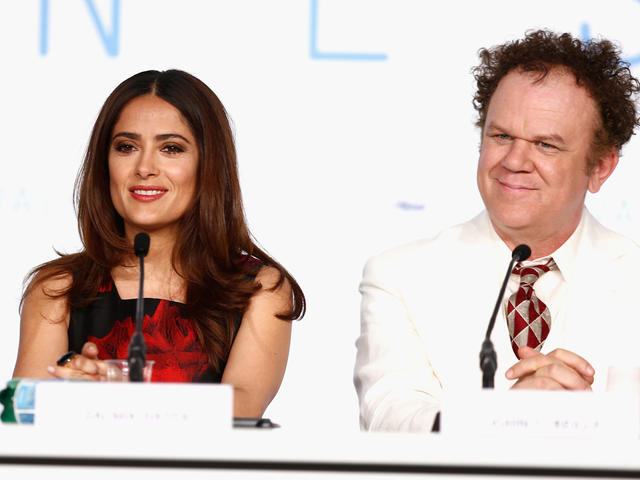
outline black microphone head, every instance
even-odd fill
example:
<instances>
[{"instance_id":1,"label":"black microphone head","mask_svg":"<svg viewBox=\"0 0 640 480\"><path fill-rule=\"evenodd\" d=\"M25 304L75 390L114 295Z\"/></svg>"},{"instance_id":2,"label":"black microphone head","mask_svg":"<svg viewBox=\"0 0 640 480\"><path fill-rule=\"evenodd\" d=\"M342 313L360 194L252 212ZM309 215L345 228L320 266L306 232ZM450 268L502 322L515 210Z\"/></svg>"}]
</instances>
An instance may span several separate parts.
<instances>
[{"instance_id":1,"label":"black microphone head","mask_svg":"<svg viewBox=\"0 0 640 480\"><path fill-rule=\"evenodd\" d=\"M149 249L150 243L150 239L147 233L138 233L134 239L134 252L137 257L143 257L147 255Z\"/></svg>"},{"instance_id":2,"label":"black microphone head","mask_svg":"<svg viewBox=\"0 0 640 480\"><path fill-rule=\"evenodd\" d=\"M525 260L529 258L531 254L531 250L529 246L524 244L520 244L522 245L518 245L513 251L512 254L512 258L519 262Z\"/></svg>"}]
</instances>

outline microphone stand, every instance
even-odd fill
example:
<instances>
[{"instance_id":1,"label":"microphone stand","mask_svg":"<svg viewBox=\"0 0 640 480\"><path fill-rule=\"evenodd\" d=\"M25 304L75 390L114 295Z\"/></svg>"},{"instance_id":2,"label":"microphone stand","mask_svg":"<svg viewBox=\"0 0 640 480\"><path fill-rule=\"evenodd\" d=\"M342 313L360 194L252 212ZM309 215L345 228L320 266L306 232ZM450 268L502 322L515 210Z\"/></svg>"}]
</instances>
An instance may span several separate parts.
<instances>
[{"instance_id":1,"label":"microphone stand","mask_svg":"<svg viewBox=\"0 0 640 480\"><path fill-rule=\"evenodd\" d=\"M144 233L138 233L134 240L134 250L135 254L139 259L140 272L139 277L139 290L136 305L136 329L131 338L128 350L129 378L130 382L143 382L143 371L146 360L146 347L142 331L144 312L143 283L144 283L144 258L148 252L149 248L150 240L148 235Z\"/></svg>"},{"instance_id":2,"label":"microphone stand","mask_svg":"<svg viewBox=\"0 0 640 480\"><path fill-rule=\"evenodd\" d=\"M497 356L492 342L490 338L500 306L502 302L505 290L514 265L517 262L525 260L531 255L531 250L528 246L523 244L516 247L513 251L511 260L501 287L495 307L492 314L484 340L482 344L480 355L480 367L483 373L482 384L482 388L494 388L494 382L495 372L497 368Z\"/></svg>"}]
</instances>

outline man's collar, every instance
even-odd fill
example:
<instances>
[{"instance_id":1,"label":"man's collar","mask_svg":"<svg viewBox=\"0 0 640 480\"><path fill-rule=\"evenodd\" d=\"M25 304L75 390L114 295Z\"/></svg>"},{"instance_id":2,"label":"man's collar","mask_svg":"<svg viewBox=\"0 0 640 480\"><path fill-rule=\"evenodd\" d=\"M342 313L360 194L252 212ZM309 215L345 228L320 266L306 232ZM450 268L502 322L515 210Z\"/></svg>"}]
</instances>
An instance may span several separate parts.
<instances>
[{"instance_id":1,"label":"man's collar","mask_svg":"<svg viewBox=\"0 0 640 480\"><path fill-rule=\"evenodd\" d=\"M586 207L583 207L580 221L577 227L570 237L554 252L548 256L553 258L560 272L563 276L565 281L570 283L574 275L576 262L579 254L579 247L585 234L587 223L587 219L588 213Z\"/></svg>"},{"instance_id":2,"label":"man's collar","mask_svg":"<svg viewBox=\"0 0 640 480\"><path fill-rule=\"evenodd\" d=\"M569 238L555 251L549 255L535 259L530 259L522 263L525 265L544 263L549 257L553 257L559 271L563 276L566 282L570 282L575 271L576 260L579 254L578 250L588 227L590 215L585 207L584 207L577 227ZM499 243L506 254L511 255L509 248L502 240L494 229L487 211L485 211L475 219L476 227L490 238Z\"/></svg>"}]
</instances>

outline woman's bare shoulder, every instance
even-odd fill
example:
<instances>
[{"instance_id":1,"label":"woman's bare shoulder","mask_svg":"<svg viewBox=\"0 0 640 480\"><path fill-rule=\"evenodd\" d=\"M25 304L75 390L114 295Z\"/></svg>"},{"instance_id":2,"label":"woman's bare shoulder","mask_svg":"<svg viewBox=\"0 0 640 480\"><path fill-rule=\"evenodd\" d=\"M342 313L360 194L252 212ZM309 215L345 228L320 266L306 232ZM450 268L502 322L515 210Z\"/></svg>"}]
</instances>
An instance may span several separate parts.
<instances>
[{"instance_id":1,"label":"woman's bare shoulder","mask_svg":"<svg viewBox=\"0 0 640 480\"><path fill-rule=\"evenodd\" d=\"M62 320L68 316L67 298L66 293L69 289L72 283L72 274L65 272L56 272L44 270L39 272L33 277L26 290L22 305L22 315L23 319L26 317L34 320L38 319L44 319L55 322Z\"/></svg>"},{"instance_id":2,"label":"woman's bare shoulder","mask_svg":"<svg viewBox=\"0 0 640 480\"><path fill-rule=\"evenodd\" d=\"M258 271L255 278L256 282L260 284L263 289L270 290L284 285L288 290L290 287L287 279L280 270L272 266L262 265Z\"/></svg>"},{"instance_id":3,"label":"woman's bare shoulder","mask_svg":"<svg viewBox=\"0 0 640 480\"><path fill-rule=\"evenodd\" d=\"M63 273L58 273L41 269L32 278L26 290L21 307L20 338L18 353L13 377L48 378L47 366L53 365L55 359L68 349L68 343L67 332L70 316L66 292L72 283L72 275Z\"/></svg>"}]
</instances>

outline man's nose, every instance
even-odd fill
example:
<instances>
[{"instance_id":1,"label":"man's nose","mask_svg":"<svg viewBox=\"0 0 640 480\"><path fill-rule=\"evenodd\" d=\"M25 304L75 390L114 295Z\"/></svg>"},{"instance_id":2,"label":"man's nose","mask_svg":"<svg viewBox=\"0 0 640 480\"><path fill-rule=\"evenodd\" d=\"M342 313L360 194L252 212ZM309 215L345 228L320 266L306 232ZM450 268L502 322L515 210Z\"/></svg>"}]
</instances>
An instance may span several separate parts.
<instances>
[{"instance_id":1,"label":"man's nose","mask_svg":"<svg viewBox=\"0 0 640 480\"><path fill-rule=\"evenodd\" d=\"M528 141L516 138L514 139L502 160L503 167L513 172L527 172L531 171L533 164L531 157L531 150L532 144Z\"/></svg>"}]
</instances>

